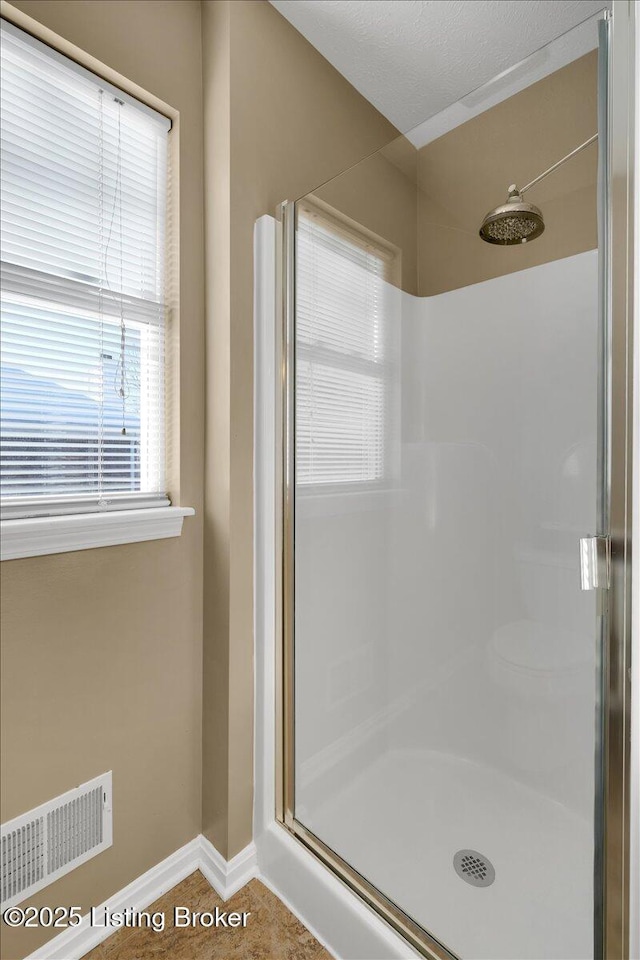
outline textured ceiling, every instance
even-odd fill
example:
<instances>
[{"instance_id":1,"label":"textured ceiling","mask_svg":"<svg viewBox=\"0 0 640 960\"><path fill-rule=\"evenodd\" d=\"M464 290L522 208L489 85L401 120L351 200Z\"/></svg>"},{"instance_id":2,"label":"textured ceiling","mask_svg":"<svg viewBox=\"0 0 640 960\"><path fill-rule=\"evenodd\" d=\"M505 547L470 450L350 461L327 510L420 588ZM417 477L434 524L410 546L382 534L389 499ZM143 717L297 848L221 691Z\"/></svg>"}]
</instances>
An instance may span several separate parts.
<instances>
[{"instance_id":1,"label":"textured ceiling","mask_svg":"<svg viewBox=\"0 0 640 960\"><path fill-rule=\"evenodd\" d=\"M464 96L608 5L607 0L270 0L274 7L375 106L404 133L450 106Z\"/></svg>"}]
</instances>

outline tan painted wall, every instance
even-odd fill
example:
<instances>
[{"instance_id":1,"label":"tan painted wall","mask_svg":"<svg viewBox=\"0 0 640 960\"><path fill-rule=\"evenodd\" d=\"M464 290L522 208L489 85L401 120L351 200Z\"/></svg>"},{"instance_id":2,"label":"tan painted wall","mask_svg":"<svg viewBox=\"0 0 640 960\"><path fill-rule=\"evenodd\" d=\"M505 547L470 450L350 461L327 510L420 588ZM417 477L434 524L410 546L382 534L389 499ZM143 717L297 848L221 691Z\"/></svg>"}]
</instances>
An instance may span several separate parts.
<instances>
[{"instance_id":1,"label":"tan painted wall","mask_svg":"<svg viewBox=\"0 0 640 960\"><path fill-rule=\"evenodd\" d=\"M515 181L522 186L597 131L597 51L593 51L418 150L403 136L314 191L315 195L362 225L395 244L402 253L402 289L425 297L589 250L597 245L596 197L597 177L597 145L591 146L525 195L542 208L546 226L544 234L529 246L501 247L484 243L477 234L486 211L505 201L508 185Z\"/></svg>"},{"instance_id":2,"label":"tan painted wall","mask_svg":"<svg viewBox=\"0 0 640 960\"><path fill-rule=\"evenodd\" d=\"M114 846L34 897L33 904L95 906L199 833L201 821L201 712L203 389L202 121L200 42L201 12L198 0L157 0L153 3L122 0L17 0L15 6L180 111L181 169L180 222L181 264L180 373L180 449L172 491L181 504L195 506L198 516L185 521L182 538L2 563L2 821L6 820L106 770L114 769ZM24 957L49 937L47 931L10 931L2 930L2 958Z\"/></svg>"},{"instance_id":3,"label":"tan painted wall","mask_svg":"<svg viewBox=\"0 0 640 960\"><path fill-rule=\"evenodd\" d=\"M488 210L506 201L507 187L515 181L521 187L597 131L597 51L593 51L458 127L419 151L418 166L418 271L420 296L432 295L589 250L597 247L596 218L597 146L592 145L524 196L543 210L546 228L544 234L529 245L503 247L487 244L478 237L479 226Z\"/></svg>"},{"instance_id":4,"label":"tan painted wall","mask_svg":"<svg viewBox=\"0 0 640 960\"><path fill-rule=\"evenodd\" d=\"M301 35L264 0L205 0L203 7L203 50L205 121L207 320L207 358L212 372L207 389L207 461L206 478L203 776L203 829L221 853L230 858L251 840L253 757L253 589L252 566L253 514L252 460L253 426L253 231L256 218L266 213L273 214L279 201L298 198L397 137L397 132ZM226 244L230 242L230 261L226 260Z\"/></svg>"},{"instance_id":5,"label":"tan painted wall","mask_svg":"<svg viewBox=\"0 0 640 960\"><path fill-rule=\"evenodd\" d=\"M314 191L315 195L398 246L402 253L402 287L409 292L429 296L593 249L597 244L596 199L597 175L597 146L589 147L525 196L542 208L547 230L534 244L507 248L485 244L477 234L485 212L506 200L507 186L515 180L522 186L597 131L597 51L593 51L448 133L417 151L404 136Z\"/></svg>"}]
</instances>

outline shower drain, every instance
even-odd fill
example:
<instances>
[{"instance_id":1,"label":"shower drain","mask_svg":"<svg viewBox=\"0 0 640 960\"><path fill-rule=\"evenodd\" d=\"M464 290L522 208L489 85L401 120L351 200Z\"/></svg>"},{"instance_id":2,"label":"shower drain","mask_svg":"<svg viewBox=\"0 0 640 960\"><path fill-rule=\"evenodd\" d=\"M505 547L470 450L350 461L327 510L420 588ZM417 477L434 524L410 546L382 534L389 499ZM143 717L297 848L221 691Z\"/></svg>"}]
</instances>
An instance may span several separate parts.
<instances>
[{"instance_id":1,"label":"shower drain","mask_svg":"<svg viewBox=\"0 0 640 960\"><path fill-rule=\"evenodd\" d=\"M488 858L474 850L468 849L458 850L453 859L453 865L456 872L465 882L477 887L487 887L495 881L495 870Z\"/></svg>"}]
</instances>

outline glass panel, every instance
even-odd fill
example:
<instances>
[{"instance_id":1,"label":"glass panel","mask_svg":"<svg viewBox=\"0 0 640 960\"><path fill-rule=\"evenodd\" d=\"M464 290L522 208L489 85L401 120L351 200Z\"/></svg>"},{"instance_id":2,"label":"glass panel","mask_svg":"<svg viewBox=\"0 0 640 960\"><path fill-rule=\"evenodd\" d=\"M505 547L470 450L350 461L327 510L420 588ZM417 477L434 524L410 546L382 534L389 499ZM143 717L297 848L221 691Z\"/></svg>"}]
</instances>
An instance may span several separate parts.
<instances>
[{"instance_id":1,"label":"glass panel","mask_svg":"<svg viewBox=\"0 0 640 960\"><path fill-rule=\"evenodd\" d=\"M580 591L579 539L597 532L599 335L598 147L588 146L525 194L544 220L544 232L530 241L506 246L483 242L478 233L486 213L506 201L508 185L528 183L598 131L598 33L596 20L553 43L530 64L469 97L298 202L296 213L295 449L295 819L458 957L514 960L594 957L594 782L598 625L595 593Z\"/></svg>"}]
</instances>

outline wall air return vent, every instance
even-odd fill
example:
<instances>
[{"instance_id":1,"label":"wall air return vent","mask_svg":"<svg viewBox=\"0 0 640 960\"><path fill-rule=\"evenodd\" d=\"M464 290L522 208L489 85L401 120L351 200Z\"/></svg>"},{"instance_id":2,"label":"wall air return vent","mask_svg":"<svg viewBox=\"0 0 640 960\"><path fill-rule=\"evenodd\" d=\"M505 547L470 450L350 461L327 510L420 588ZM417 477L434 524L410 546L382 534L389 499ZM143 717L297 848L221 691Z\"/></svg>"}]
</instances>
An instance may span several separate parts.
<instances>
[{"instance_id":1,"label":"wall air return vent","mask_svg":"<svg viewBox=\"0 0 640 960\"><path fill-rule=\"evenodd\" d=\"M112 845L112 773L108 772L2 825L1 829L0 878L0 898L2 910L19 903Z\"/></svg>"}]
</instances>

